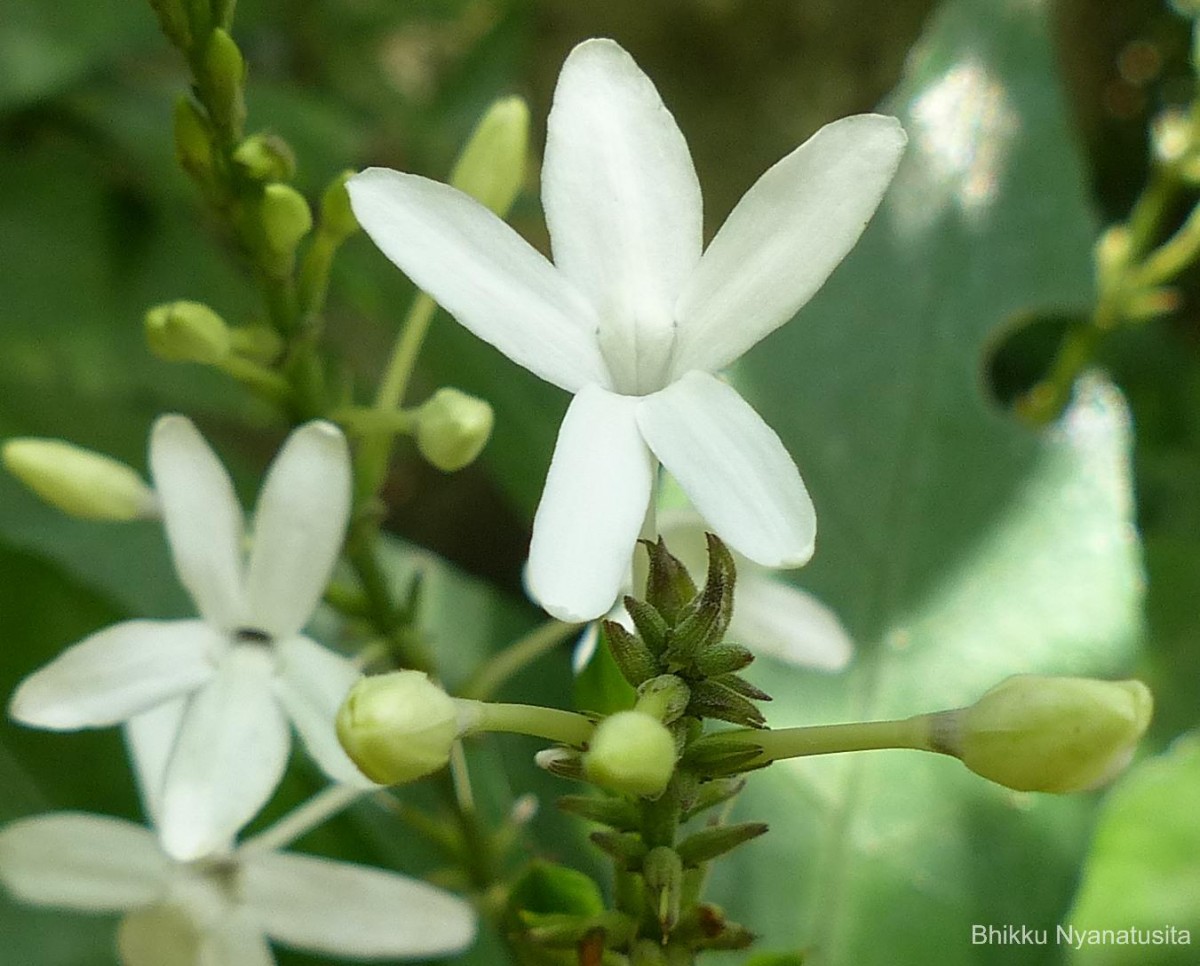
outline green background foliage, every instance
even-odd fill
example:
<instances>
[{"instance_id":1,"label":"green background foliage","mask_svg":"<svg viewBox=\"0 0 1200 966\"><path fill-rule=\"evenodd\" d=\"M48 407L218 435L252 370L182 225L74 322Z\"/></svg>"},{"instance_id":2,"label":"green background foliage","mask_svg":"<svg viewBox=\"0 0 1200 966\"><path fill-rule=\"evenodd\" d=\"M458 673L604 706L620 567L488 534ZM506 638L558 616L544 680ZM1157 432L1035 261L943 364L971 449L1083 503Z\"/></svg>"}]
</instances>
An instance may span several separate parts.
<instances>
[{"instance_id":1,"label":"green background foliage","mask_svg":"<svg viewBox=\"0 0 1200 966\"><path fill-rule=\"evenodd\" d=\"M469 128L496 95L526 94L541 125L563 54L584 36L613 35L657 82L696 154L710 234L756 175L828 119L881 103L904 118L912 139L905 167L868 235L809 308L745 359L733 378L790 447L816 500L821 527L816 560L795 578L837 610L860 647L849 672L835 677L759 663L750 672L775 696L768 721L781 725L900 715L967 703L1008 672L1144 675L1159 696L1148 759L1111 792L1058 800L992 789L951 761L898 752L809 761L755 775L734 816L771 822L772 832L718 868L712 895L762 936L762 949L823 964L1061 962L1066 949L972 947L971 924L1180 925L1198 931L1195 741L1153 757L1196 723L1200 581L1200 356L1190 278L1180 316L1113 338L1066 423L1039 435L1018 426L992 399L1046 364L1047 340L1008 343L1017 316L1085 311L1092 297L1090 246L1101 223L1124 214L1145 172L1144 127L1157 107L1191 97L1186 23L1151 2L974 0L800 3L777 0L579 4L532 0L426 0L418 3L242 0L234 33L250 62L249 127L282 133L300 157L299 186L312 197L340 169L378 163L443 177ZM187 76L145 6L125 0L12 1L0 34L0 435L59 435L142 466L149 422L164 410L193 414L233 469L246 504L284 429L263 405L212 372L157 362L142 345L140 318L148 304L178 298L204 300L235 322L261 314L251 286L173 162L168 116ZM494 402L498 428L481 464L447 478L402 446L387 487L396 586L427 570L425 625L451 684L539 619L520 594L520 562L565 399L441 316L435 324L411 398L450 382ZM105 526L64 519L0 477L0 695L80 636L124 617L188 615L155 525ZM0 821L55 808L138 816L118 734L47 735L28 731L0 722ZM329 349L360 389L369 389L413 292L362 237L338 260L329 315ZM543 804L526 835L533 854L595 871L598 859L550 803L565 786L532 768L533 741L478 741L470 751L482 807L497 819L527 790ZM112 921L23 908L0 896L5 955L30 966L111 963ZM299 843L310 850L422 873L438 860L380 809L364 804ZM572 703L566 647L514 681L506 697ZM319 785L311 766L299 759L261 825ZM511 220L544 248L534 169ZM1160 59L1149 77L1128 68L1129 44L1150 42ZM468 961L498 962L497 938L487 935ZM1091 951L1072 960L1087 964L1150 962ZM421 807L435 801L419 786L401 795ZM337 625L322 619L318 631L336 647ZM1004 367L990 363L998 346L1013 347Z\"/></svg>"}]
</instances>

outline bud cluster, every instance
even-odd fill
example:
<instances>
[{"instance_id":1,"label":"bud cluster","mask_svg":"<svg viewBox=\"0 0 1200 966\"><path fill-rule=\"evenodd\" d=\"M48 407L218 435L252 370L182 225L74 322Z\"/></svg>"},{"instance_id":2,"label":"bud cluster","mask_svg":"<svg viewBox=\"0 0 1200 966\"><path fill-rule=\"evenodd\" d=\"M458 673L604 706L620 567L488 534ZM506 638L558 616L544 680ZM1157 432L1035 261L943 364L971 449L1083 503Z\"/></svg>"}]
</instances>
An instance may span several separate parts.
<instances>
[{"instance_id":1,"label":"bud cluster","mask_svg":"<svg viewBox=\"0 0 1200 966\"><path fill-rule=\"evenodd\" d=\"M739 777L709 777L689 765L688 749L703 733L704 719L713 718L756 729L765 723L756 703L770 698L738 674L753 660L749 650L723 640L732 613L735 578L734 558L718 538L708 535L709 564L705 584L700 589L662 541L643 544L650 557L645 600L625 597L633 631L614 621L603 621L602 632L616 665L637 694L635 707L613 713L598 723L583 753L564 747L542 754L540 761L555 773L587 781L619 797L567 796L558 801L561 809L601 825L590 840L613 861L617 883L615 909L559 910L547 915L522 906L519 892L513 896L513 917L525 925L524 939L545 948L592 948L598 963L607 950L628 956L632 962L654 964L690 960L699 949L744 949L754 938L742 925L727 921L721 909L699 901L708 863L766 832L766 826L755 822L729 825L716 822L682 835L679 826L734 798L745 784Z\"/></svg>"}]
</instances>

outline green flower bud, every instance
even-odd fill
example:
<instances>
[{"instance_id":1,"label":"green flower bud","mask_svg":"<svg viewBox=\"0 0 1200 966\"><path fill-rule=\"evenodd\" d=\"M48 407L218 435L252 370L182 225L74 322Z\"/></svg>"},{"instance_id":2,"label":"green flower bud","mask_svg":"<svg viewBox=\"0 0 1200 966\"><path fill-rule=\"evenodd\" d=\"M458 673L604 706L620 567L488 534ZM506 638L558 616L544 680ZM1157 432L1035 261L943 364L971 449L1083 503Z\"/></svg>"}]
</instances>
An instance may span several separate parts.
<instances>
[{"instance_id":1,"label":"green flower bud","mask_svg":"<svg viewBox=\"0 0 1200 966\"><path fill-rule=\"evenodd\" d=\"M416 411L416 440L419 451L430 464L445 472L453 472L463 468L474 461L489 439L494 421L493 409L487 402L452 388L442 387Z\"/></svg>"},{"instance_id":2,"label":"green flower bud","mask_svg":"<svg viewBox=\"0 0 1200 966\"><path fill-rule=\"evenodd\" d=\"M477 125L458 159L450 176L450 184L475 198L502 218L508 213L524 181L530 120L528 105L518 96L496 101Z\"/></svg>"},{"instance_id":3,"label":"green flower bud","mask_svg":"<svg viewBox=\"0 0 1200 966\"><path fill-rule=\"evenodd\" d=\"M202 182L209 179L213 170L213 152L211 132L207 118L189 97L182 95L175 100L173 115L173 128L176 157L182 169L191 177Z\"/></svg>"},{"instance_id":4,"label":"green flower bud","mask_svg":"<svg viewBox=\"0 0 1200 966\"><path fill-rule=\"evenodd\" d=\"M207 365L219 364L229 356L232 346L231 332L222 318L205 304L188 301L177 301L152 308L146 314L144 324L147 342L152 352L164 360L174 362L194 362Z\"/></svg>"},{"instance_id":5,"label":"green flower bud","mask_svg":"<svg viewBox=\"0 0 1200 966\"><path fill-rule=\"evenodd\" d=\"M336 727L339 739L346 752L364 774L377 783L390 785L415 780L440 769L448 762L452 746L460 733L458 707L453 699L421 672L407 670L363 678L351 690L338 712Z\"/></svg>"},{"instance_id":6,"label":"green flower bud","mask_svg":"<svg viewBox=\"0 0 1200 966\"><path fill-rule=\"evenodd\" d=\"M616 713L603 720L595 729L589 749L584 757L584 771L589 781L611 791L637 796L656 797L664 791L674 771L676 756L675 742L670 732L659 720L645 713L631 710Z\"/></svg>"},{"instance_id":7,"label":"green flower bud","mask_svg":"<svg viewBox=\"0 0 1200 966\"><path fill-rule=\"evenodd\" d=\"M280 181L265 186L261 203L261 215L265 238L273 256L281 260L290 261L299 243L312 227L312 215L308 203L297 190Z\"/></svg>"},{"instance_id":8,"label":"green flower bud","mask_svg":"<svg viewBox=\"0 0 1200 966\"><path fill-rule=\"evenodd\" d=\"M191 30L188 17L180 0L150 0L150 4L157 16L161 28L165 36L180 50L187 51L191 45Z\"/></svg>"},{"instance_id":9,"label":"green flower bud","mask_svg":"<svg viewBox=\"0 0 1200 966\"><path fill-rule=\"evenodd\" d=\"M232 159L249 178L258 181L288 181L294 176L296 168L295 155L287 142L277 135L260 133L251 136L242 141L232 154Z\"/></svg>"},{"instance_id":10,"label":"green flower bud","mask_svg":"<svg viewBox=\"0 0 1200 966\"><path fill-rule=\"evenodd\" d=\"M56 439L16 438L5 442L2 449L3 464L10 472L46 502L75 517L94 520L125 521L156 516L158 512L157 500L152 490L132 468L110 457Z\"/></svg>"},{"instance_id":11,"label":"green flower bud","mask_svg":"<svg viewBox=\"0 0 1200 966\"><path fill-rule=\"evenodd\" d=\"M245 120L246 110L244 99L245 62L236 43L225 29L217 28L210 33L204 53L205 89L208 95L207 104L214 120L220 129L234 135L239 134Z\"/></svg>"},{"instance_id":12,"label":"green flower bud","mask_svg":"<svg viewBox=\"0 0 1200 966\"><path fill-rule=\"evenodd\" d=\"M320 207L321 231L339 242L358 231L359 226L351 208L349 195L346 189L346 182L355 172L348 170L338 175L328 186L323 194Z\"/></svg>"},{"instance_id":13,"label":"green flower bud","mask_svg":"<svg viewBox=\"0 0 1200 966\"><path fill-rule=\"evenodd\" d=\"M1137 680L1114 682L1082 678L1019 675L1006 679L970 707L931 716L931 732L934 749L956 755L976 774L1015 790L1066 793L1092 789L1110 780L1127 765L1153 714L1150 689Z\"/></svg>"}]
</instances>

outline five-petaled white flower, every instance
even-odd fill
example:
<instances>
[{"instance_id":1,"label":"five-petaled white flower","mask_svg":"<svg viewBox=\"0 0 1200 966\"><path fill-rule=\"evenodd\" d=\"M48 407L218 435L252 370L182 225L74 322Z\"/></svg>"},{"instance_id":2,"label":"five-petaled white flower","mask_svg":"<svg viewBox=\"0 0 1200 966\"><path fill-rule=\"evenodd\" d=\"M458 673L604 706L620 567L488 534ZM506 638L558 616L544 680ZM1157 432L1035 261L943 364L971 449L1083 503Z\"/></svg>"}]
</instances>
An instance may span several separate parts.
<instances>
[{"instance_id":1,"label":"five-petaled white flower","mask_svg":"<svg viewBox=\"0 0 1200 966\"><path fill-rule=\"evenodd\" d=\"M653 85L621 47L609 40L590 40L575 48L562 68L549 120L541 192L554 255L553 265L486 208L449 186L405 173L372 168L351 179L348 186L356 217L381 250L468 329L538 376L575 394L560 431L534 528L526 580L546 610L565 620L588 620L608 611L623 581L651 494L657 459L676 478L712 528L735 550L766 566L800 566L812 555L815 514L797 469L776 435L733 388L713 376L788 319L812 296L857 240L895 172L906 138L895 118L858 115L828 125L765 173L741 200L707 249L703 251L701 193L686 142Z\"/></svg>"},{"instance_id":2,"label":"five-petaled white flower","mask_svg":"<svg viewBox=\"0 0 1200 966\"><path fill-rule=\"evenodd\" d=\"M432 886L389 871L282 851L271 844L275 828L234 847L231 837L209 853L187 862L169 857L150 828L110 817L64 811L18 820L0 830L0 881L15 897L29 903L92 912L123 912L117 939L123 966L274 966L268 940L319 954L358 958L424 958L459 953L474 940L475 914L467 902ZM161 729L138 727L129 734L145 810L153 823L162 815L161 781L172 737Z\"/></svg>"},{"instance_id":3,"label":"five-petaled white flower","mask_svg":"<svg viewBox=\"0 0 1200 966\"><path fill-rule=\"evenodd\" d=\"M338 745L334 728L336 709L360 674L351 662L299 633L320 599L341 546L350 509L351 473L346 441L337 427L323 421L306 424L291 434L266 475L254 517L254 539L248 562L243 562L244 518L227 472L191 422L180 415L160 417L151 434L150 464L176 569L197 607L202 620L128 620L93 634L23 681L13 696L9 714L23 723L59 731L129 722L131 727L160 729L174 739L164 773L159 824L165 849L181 861L201 857L226 840L262 807L282 778L290 748L289 717L313 757L331 778L352 784L366 781Z\"/></svg>"}]
</instances>

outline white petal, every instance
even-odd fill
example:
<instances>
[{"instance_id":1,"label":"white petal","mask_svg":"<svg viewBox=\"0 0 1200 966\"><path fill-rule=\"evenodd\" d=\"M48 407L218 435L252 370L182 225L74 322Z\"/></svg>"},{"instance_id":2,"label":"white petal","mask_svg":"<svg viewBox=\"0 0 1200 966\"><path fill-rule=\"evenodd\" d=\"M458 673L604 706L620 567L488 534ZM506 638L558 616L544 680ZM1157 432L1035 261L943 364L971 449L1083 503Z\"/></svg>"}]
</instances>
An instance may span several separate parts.
<instances>
[{"instance_id":1,"label":"white petal","mask_svg":"<svg viewBox=\"0 0 1200 966\"><path fill-rule=\"evenodd\" d=\"M472 942L475 932L475 914L470 904L432 885L382 870L295 854L267 853L247 855L242 865L242 893L246 907L272 939L297 948L330 955L369 958L417 958L448 955L462 951Z\"/></svg>"},{"instance_id":2,"label":"white petal","mask_svg":"<svg viewBox=\"0 0 1200 966\"><path fill-rule=\"evenodd\" d=\"M150 461L155 488L160 498L166 530L176 570L202 616L221 631L238 628L243 618L242 564L243 515L227 471L192 423L182 415L162 416L151 430Z\"/></svg>"},{"instance_id":3,"label":"white petal","mask_svg":"<svg viewBox=\"0 0 1200 966\"><path fill-rule=\"evenodd\" d=\"M328 776L338 782L366 787L375 787L350 760L338 741L335 726L337 712L346 695L362 674L350 660L304 637L295 637L276 644L277 663L276 692L300 736L307 751Z\"/></svg>"},{"instance_id":4,"label":"white petal","mask_svg":"<svg viewBox=\"0 0 1200 966\"><path fill-rule=\"evenodd\" d=\"M626 580L637 538L648 505L654 464L636 426L637 397L618 396L593 385L576 394L562 423L542 499L535 516L527 575L528 586L535 599L552 615L566 622L589 621L609 611Z\"/></svg>"},{"instance_id":5,"label":"white petal","mask_svg":"<svg viewBox=\"0 0 1200 966\"><path fill-rule=\"evenodd\" d=\"M734 612L727 636L753 650L757 655L771 657L793 665L835 671L845 668L852 654L854 644L835 613L811 594L762 573L747 573L743 570L737 580Z\"/></svg>"},{"instance_id":6,"label":"white petal","mask_svg":"<svg viewBox=\"0 0 1200 966\"><path fill-rule=\"evenodd\" d=\"M161 807L162 788L167 766L189 701L185 696L162 703L131 718L125 724L124 733L144 813L157 825Z\"/></svg>"},{"instance_id":7,"label":"white petal","mask_svg":"<svg viewBox=\"0 0 1200 966\"><path fill-rule=\"evenodd\" d=\"M595 313L583 297L549 262L487 208L456 189L421 177L373 167L350 179L347 186L357 220L384 254L471 332L541 378L572 392L590 382L604 382L608 377L595 340Z\"/></svg>"},{"instance_id":8,"label":"white petal","mask_svg":"<svg viewBox=\"0 0 1200 966\"><path fill-rule=\"evenodd\" d=\"M350 459L345 437L332 423L317 421L304 425L290 435L267 473L254 514L254 540L247 577L247 619L250 626L280 638L296 634L314 612L342 546L352 498Z\"/></svg>"},{"instance_id":9,"label":"white petal","mask_svg":"<svg viewBox=\"0 0 1200 966\"><path fill-rule=\"evenodd\" d=\"M24 680L14 694L8 711L14 719L33 726L55 730L69 730L113 725L196 688L213 675L214 662L223 647L223 639L202 621L158 621L134 620L120 623L91 635Z\"/></svg>"},{"instance_id":10,"label":"white petal","mask_svg":"<svg viewBox=\"0 0 1200 966\"><path fill-rule=\"evenodd\" d=\"M276 788L286 765L290 741L286 718L273 693L271 657L255 645L232 648L213 680L193 697L184 717L164 781L159 830L166 850L181 862L196 859L228 846L240 828L255 815Z\"/></svg>"},{"instance_id":11,"label":"white petal","mask_svg":"<svg viewBox=\"0 0 1200 966\"><path fill-rule=\"evenodd\" d=\"M767 171L743 197L707 249L675 308L680 327L673 374L677 376L693 369L714 371L727 365L791 317L816 292L857 241L893 177L907 138L895 118L862 114L831 123Z\"/></svg>"},{"instance_id":12,"label":"white petal","mask_svg":"<svg viewBox=\"0 0 1200 966\"><path fill-rule=\"evenodd\" d=\"M625 336L638 375L631 380L644 391L650 381L661 383L674 338L674 306L685 282L700 259L702 243L702 206L700 188L685 140L649 78L617 43L599 38L582 43L569 54L559 78L550 115L542 180L543 200L556 266L580 288L598 310L602 334L610 326ZM621 379L615 348L603 341L602 346L614 377Z\"/></svg>"},{"instance_id":13,"label":"white petal","mask_svg":"<svg viewBox=\"0 0 1200 966\"><path fill-rule=\"evenodd\" d=\"M706 373L691 372L663 391L643 398L637 412L638 424L650 448L677 481L709 525L730 547L756 562L771 567L797 567L808 561L813 551L816 522L813 506L794 463L776 435L734 389Z\"/></svg>"},{"instance_id":14,"label":"white petal","mask_svg":"<svg viewBox=\"0 0 1200 966\"><path fill-rule=\"evenodd\" d=\"M265 936L258 924L246 916L238 914L212 925L204 934L200 958L194 966L275 966L276 961Z\"/></svg>"},{"instance_id":15,"label":"white petal","mask_svg":"<svg viewBox=\"0 0 1200 966\"><path fill-rule=\"evenodd\" d=\"M15 897L29 903L92 911L116 911L151 903L164 892L171 864L159 848L151 831L120 819L77 813L56 813L18 820L0 829L0 880Z\"/></svg>"}]
</instances>

